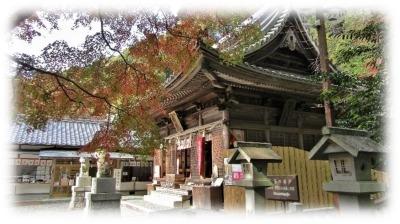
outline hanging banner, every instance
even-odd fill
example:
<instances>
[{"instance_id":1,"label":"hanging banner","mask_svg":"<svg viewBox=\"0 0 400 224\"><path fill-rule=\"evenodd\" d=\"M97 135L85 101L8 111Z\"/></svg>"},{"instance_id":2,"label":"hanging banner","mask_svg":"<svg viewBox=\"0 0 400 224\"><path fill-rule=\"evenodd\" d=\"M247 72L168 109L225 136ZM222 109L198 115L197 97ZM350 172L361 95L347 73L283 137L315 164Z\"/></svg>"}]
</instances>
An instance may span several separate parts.
<instances>
[{"instance_id":1,"label":"hanging banner","mask_svg":"<svg viewBox=\"0 0 400 224\"><path fill-rule=\"evenodd\" d=\"M197 155L197 159L199 174L202 176L204 176L204 153L205 137L199 136L198 136L196 140Z\"/></svg>"},{"instance_id":2,"label":"hanging banner","mask_svg":"<svg viewBox=\"0 0 400 224\"><path fill-rule=\"evenodd\" d=\"M177 145L177 150L187 149L192 147L192 135L187 135L189 136L177 139L176 143Z\"/></svg>"}]
</instances>

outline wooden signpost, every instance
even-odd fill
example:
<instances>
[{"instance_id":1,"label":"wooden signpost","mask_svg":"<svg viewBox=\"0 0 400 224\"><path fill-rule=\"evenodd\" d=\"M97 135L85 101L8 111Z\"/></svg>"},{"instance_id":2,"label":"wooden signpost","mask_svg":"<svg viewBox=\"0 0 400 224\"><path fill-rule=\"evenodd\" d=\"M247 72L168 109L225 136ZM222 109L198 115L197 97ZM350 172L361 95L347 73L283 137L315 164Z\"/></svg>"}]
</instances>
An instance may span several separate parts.
<instances>
[{"instance_id":1,"label":"wooden signpost","mask_svg":"<svg viewBox=\"0 0 400 224\"><path fill-rule=\"evenodd\" d=\"M298 180L297 175L289 175L285 176L267 176L274 184L274 186L266 188L266 198L270 200L289 201L299 201L299 195Z\"/></svg>"}]
</instances>

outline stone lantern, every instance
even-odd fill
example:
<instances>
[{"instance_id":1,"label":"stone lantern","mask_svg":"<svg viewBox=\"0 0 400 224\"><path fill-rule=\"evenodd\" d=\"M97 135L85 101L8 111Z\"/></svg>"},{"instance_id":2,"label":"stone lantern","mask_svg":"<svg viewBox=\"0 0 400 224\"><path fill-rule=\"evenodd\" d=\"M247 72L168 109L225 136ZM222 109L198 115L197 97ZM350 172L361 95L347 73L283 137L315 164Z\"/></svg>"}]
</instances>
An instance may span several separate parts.
<instances>
[{"instance_id":1,"label":"stone lantern","mask_svg":"<svg viewBox=\"0 0 400 224\"><path fill-rule=\"evenodd\" d=\"M369 194L384 191L384 185L372 180L371 175L371 169L375 167L383 152L383 147L368 137L368 133L364 131L340 128L332 128L323 127L322 132L323 136L319 142L314 146L309 155L309 159L314 160L329 160L332 177L332 181L323 185L325 191L338 193L338 206L341 211L351 211L355 209L360 209L371 208L372 202Z\"/></svg>"},{"instance_id":2,"label":"stone lantern","mask_svg":"<svg viewBox=\"0 0 400 224\"><path fill-rule=\"evenodd\" d=\"M265 211L265 202L266 198L265 191L266 187L273 186L272 181L267 176L267 164L273 162L280 162L282 161L281 157L272 150L270 143L246 142L237 141L237 146L234 151L228 159L228 164L231 164L233 177L232 185L240 186L245 188L246 213L249 214L261 211Z\"/></svg>"}]
</instances>

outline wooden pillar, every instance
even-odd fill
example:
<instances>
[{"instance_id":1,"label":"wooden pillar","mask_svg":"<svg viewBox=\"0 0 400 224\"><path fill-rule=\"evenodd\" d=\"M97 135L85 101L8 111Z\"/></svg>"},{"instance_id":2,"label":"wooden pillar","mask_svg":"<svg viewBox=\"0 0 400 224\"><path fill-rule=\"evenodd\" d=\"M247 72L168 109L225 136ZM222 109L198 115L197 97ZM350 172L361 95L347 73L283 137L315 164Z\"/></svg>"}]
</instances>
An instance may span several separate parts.
<instances>
[{"instance_id":1,"label":"wooden pillar","mask_svg":"<svg viewBox=\"0 0 400 224\"><path fill-rule=\"evenodd\" d=\"M162 178L163 177L163 173L164 169L163 164L164 164L163 159L164 150L160 149L159 152L159 164L158 164L160 168L159 173L160 171L160 178ZM154 163L153 161L153 168L155 164Z\"/></svg>"},{"instance_id":2,"label":"wooden pillar","mask_svg":"<svg viewBox=\"0 0 400 224\"><path fill-rule=\"evenodd\" d=\"M303 122L304 120L302 115L299 115L297 118L297 125L299 129L298 138L299 144L298 144L300 149L304 149L304 140L303 131L302 126L303 128Z\"/></svg>"},{"instance_id":3,"label":"wooden pillar","mask_svg":"<svg viewBox=\"0 0 400 224\"><path fill-rule=\"evenodd\" d=\"M269 121L269 112L267 108L265 108L264 111L264 124L266 125L265 134L265 138L266 142L270 142L271 141L270 136Z\"/></svg>"},{"instance_id":4,"label":"wooden pillar","mask_svg":"<svg viewBox=\"0 0 400 224\"><path fill-rule=\"evenodd\" d=\"M55 179L54 179L56 164L56 159L52 159L52 164L50 176L51 175L50 179L51 177L50 186L50 193L49 191L50 196L53 196L53 192L54 182Z\"/></svg>"},{"instance_id":5,"label":"wooden pillar","mask_svg":"<svg viewBox=\"0 0 400 224\"><path fill-rule=\"evenodd\" d=\"M222 120L223 126L222 131L223 145L224 149L228 149L229 147L229 125L228 127L229 121L229 112L227 108L224 108L226 109L222 111Z\"/></svg>"},{"instance_id":6,"label":"wooden pillar","mask_svg":"<svg viewBox=\"0 0 400 224\"><path fill-rule=\"evenodd\" d=\"M203 124L202 111L199 111L198 114L198 126L204 125Z\"/></svg>"}]
</instances>

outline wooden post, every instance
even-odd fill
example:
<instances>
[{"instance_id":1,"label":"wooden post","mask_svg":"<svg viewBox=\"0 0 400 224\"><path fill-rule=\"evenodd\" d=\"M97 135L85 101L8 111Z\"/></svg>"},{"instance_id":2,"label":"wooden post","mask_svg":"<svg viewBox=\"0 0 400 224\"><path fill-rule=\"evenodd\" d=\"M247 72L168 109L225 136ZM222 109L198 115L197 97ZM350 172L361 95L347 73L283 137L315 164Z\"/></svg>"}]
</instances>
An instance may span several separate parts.
<instances>
[{"instance_id":1,"label":"wooden post","mask_svg":"<svg viewBox=\"0 0 400 224\"><path fill-rule=\"evenodd\" d=\"M54 180L55 171L56 169L55 170L56 163L56 159L52 159L52 165L50 173L51 177L50 186L51 184L50 188L50 192L49 193L52 198L53 194Z\"/></svg>"},{"instance_id":2,"label":"wooden post","mask_svg":"<svg viewBox=\"0 0 400 224\"><path fill-rule=\"evenodd\" d=\"M265 108L264 111L264 124L265 124L267 128L265 130L265 138L266 142L270 142L270 130L268 126L269 126L269 112L267 108Z\"/></svg>"},{"instance_id":3,"label":"wooden post","mask_svg":"<svg viewBox=\"0 0 400 224\"><path fill-rule=\"evenodd\" d=\"M198 126L204 125L203 124L202 111L198 111Z\"/></svg>"},{"instance_id":4,"label":"wooden post","mask_svg":"<svg viewBox=\"0 0 400 224\"><path fill-rule=\"evenodd\" d=\"M224 149L228 149L229 147L229 129L228 125L229 121L229 111L226 109L222 111L222 116L223 130L222 128L223 145Z\"/></svg>"},{"instance_id":5,"label":"wooden post","mask_svg":"<svg viewBox=\"0 0 400 224\"><path fill-rule=\"evenodd\" d=\"M299 144L299 148L304 149L304 141L303 128L302 130L303 126L303 123L304 119L302 115L300 114L297 118L297 127L299 128L298 137Z\"/></svg>"},{"instance_id":6,"label":"wooden post","mask_svg":"<svg viewBox=\"0 0 400 224\"><path fill-rule=\"evenodd\" d=\"M326 35L325 26L325 21L323 13L321 11L317 11L316 17L319 22L316 27L317 28L318 36L318 40L319 44L318 44L320 60L320 67L321 73L326 74L329 72L328 54L327 47ZM331 127L333 126L332 108L329 100L324 99L325 118L326 122L326 126ZM323 80L322 88L324 92L329 90L330 85L330 81L328 77L325 77Z\"/></svg>"}]
</instances>

